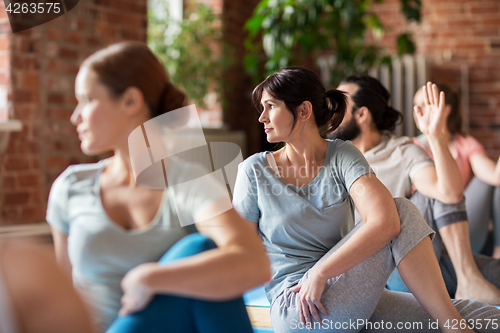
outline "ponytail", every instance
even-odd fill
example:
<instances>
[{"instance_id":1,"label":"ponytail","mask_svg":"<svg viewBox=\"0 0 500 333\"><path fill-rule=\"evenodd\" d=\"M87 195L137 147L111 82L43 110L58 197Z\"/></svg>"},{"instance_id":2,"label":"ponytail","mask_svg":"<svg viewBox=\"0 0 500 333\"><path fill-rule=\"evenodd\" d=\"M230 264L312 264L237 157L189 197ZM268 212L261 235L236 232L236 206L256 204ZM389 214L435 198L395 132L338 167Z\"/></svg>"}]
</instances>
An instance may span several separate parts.
<instances>
[{"instance_id":1,"label":"ponytail","mask_svg":"<svg viewBox=\"0 0 500 333\"><path fill-rule=\"evenodd\" d=\"M326 97L329 102L326 106L322 113L317 115L316 122L319 128L326 127L321 133L322 135L331 133L338 128L342 121L344 117L347 107L347 97L345 93L335 89L333 89L326 92Z\"/></svg>"},{"instance_id":2,"label":"ponytail","mask_svg":"<svg viewBox=\"0 0 500 333\"><path fill-rule=\"evenodd\" d=\"M377 127L379 131L391 131L395 130L396 126L396 124L402 121L403 117L402 113L389 106L387 106L385 112L382 117L380 117L376 123Z\"/></svg>"},{"instance_id":3,"label":"ponytail","mask_svg":"<svg viewBox=\"0 0 500 333\"><path fill-rule=\"evenodd\" d=\"M161 93L159 101L158 106L155 110L151 110L151 118L154 118L163 114L170 111L183 107L187 105L187 97L185 93L171 83L172 82L167 81Z\"/></svg>"}]
</instances>

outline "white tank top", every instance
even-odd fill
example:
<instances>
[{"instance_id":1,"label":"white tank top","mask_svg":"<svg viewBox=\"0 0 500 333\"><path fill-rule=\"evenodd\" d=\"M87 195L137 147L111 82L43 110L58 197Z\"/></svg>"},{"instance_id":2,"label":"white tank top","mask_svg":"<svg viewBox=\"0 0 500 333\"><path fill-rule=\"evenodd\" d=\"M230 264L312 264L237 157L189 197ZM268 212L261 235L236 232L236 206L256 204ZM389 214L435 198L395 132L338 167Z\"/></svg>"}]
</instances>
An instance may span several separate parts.
<instances>
[{"instance_id":1,"label":"white tank top","mask_svg":"<svg viewBox=\"0 0 500 333\"><path fill-rule=\"evenodd\" d=\"M0 261L0 333L16 333L18 332L17 328L15 324L15 318L13 310L10 303L9 296L3 281L3 276L1 270L2 266ZM0 254L2 249L2 245L0 241Z\"/></svg>"}]
</instances>

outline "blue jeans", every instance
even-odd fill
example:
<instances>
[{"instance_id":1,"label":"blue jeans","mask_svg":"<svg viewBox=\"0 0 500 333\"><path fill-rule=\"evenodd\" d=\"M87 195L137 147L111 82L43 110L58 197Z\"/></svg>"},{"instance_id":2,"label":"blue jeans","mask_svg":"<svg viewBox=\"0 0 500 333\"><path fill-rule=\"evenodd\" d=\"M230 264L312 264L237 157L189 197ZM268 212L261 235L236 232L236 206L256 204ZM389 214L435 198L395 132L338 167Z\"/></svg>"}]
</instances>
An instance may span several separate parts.
<instances>
[{"instance_id":1,"label":"blue jeans","mask_svg":"<svg viewBox=\"0 0 500 333\"><path fill-rule=\"evenodd\" d=\"M149 332L216 333L231 333L238 332L249 333L253 332L242 297L233 300L220 302L212 301L207 301L167 295L156 295L148 306L143 310L128 316L118 317L107 331L107 333L145 333ZM210 239L197 233L186 236L178 242L160 259L159 263L168 263L181 258L187 257L215 248L215 243ZM200 277L201 284L204 277Z\"/></svg>"}]
</instances>

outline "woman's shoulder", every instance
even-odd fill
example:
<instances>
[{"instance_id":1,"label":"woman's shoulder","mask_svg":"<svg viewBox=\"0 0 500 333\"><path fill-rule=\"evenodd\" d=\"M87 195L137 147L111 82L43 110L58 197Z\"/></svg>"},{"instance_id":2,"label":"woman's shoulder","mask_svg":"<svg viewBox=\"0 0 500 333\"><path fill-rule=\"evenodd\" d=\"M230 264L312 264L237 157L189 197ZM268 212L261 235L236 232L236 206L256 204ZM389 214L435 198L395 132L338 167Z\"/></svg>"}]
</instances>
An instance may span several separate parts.
<instances>
[{"instance_id":1,"label":"woman's shoulder","mask_svg":"<svg viewBox=\"0 0 500 333\"><path fill-rule=\"evenodd\" d=\"M351 141L346 141L339 139L327 139L327 144L326 159L330 159L332 161L340 158L342 159L350 157L358 157L362 153L354 145Z\"/></svg>"},{"instance_id":2,"label":"woman's shoulder","mask_svg":"<svg viewBox=\"0 0 500 333\"><path fill-rule=\"evenodd\" d=\"M247 158L242 162L239 165L239 170L243 170L246 172L256 169L260 168L265 167L265 163L267 151L263 151L265 152L259 152L252 155Z\"/></svg>"},{"instance_id":3,"label":"woman's shoulder","mask_svg":"<svg viewBox=\"0 0 500 333\"><path fill-rule=\"evenodd\" d=\"M328 147L327 149L335 148L336 149L351 149L351 145L353 148L354 146L351 141L347 140L337 139L326 139Z\"/></svg>"},{"instance_id":4,"label":"woman's shoulder","mask_svg":"<svg viewBox=\"0 0 500 333\"><path fill-rule=\"evenodd\" d=\"M458 134L454 134L453 139L456 143L459 143L464 145L471 144L477 145L481 145L477 139L470 135L464 135L460 134L456 133Z\"/></svg>"},{"instance_id":5,"label":"woman's shoulder","mask_svg":"<svg viewBox=\"0 0 500 333\"><path fill-rule=\"evenodd\" d=\"M472 136L468 135L455 134L453 138L456 150L462 152L470 157L474 155L479 153L486 154L486 151L484 147L477 139Z\"/></svg>"},{"instance_id":6,"label":"woman's shoulder","mask_svg":"<svg viewBox=\"0 0 500 333\"><path fill-rule=\"evenodd\" d=\"M71 165L66 168L55 180L52 186L53 189L65 188L69 188L71 186L82 182L86 182L90 180L94 180L96 175L107 163L107 159L100 161L96 163L88 163Z\"/></svg>"}]
</instances>

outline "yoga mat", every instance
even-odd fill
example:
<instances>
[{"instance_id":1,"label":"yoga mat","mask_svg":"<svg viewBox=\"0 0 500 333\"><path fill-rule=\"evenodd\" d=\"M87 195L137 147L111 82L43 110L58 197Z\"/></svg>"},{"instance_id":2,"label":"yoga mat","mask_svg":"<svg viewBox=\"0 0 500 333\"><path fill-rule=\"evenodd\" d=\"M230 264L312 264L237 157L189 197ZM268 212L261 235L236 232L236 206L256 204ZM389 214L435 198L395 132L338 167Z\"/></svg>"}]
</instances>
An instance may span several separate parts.
<instances>
[{"instance_id":1,"label":"yoga mat","mask_svg":"<svg viewBox=\"0 0 500 333\"><path fill-rule=\"evenodd\" d=\"M264 287L265 286L261 286L249 291L243 295L244 300L246 305L249 306L255 306L270 307L270 304L265 294Z\"/></svg>"}]
</instances>

